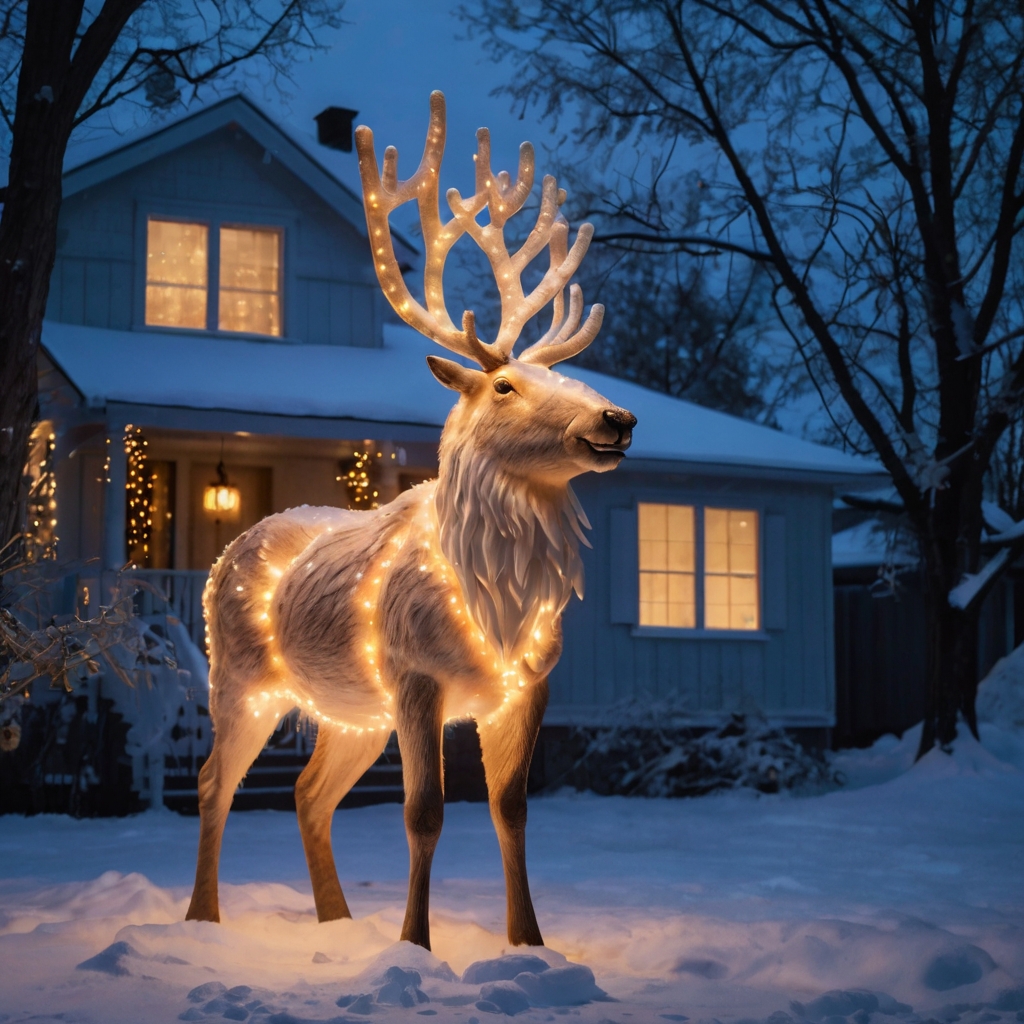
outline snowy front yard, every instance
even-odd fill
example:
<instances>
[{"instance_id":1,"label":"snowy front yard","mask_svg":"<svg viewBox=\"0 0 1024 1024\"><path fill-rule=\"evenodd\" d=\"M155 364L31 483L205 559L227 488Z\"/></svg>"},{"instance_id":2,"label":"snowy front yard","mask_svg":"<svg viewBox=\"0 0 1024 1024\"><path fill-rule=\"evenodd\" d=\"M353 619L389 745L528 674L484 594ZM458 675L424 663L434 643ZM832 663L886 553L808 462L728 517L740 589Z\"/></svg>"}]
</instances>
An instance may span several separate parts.
<instances>
[{"instance_id":1,"label":"snowy front yard","mask_svg":"<svg viewBox=\"0 0 1024 1024\"><path fill-rule=\"evenodd\" d=\"M532 800L528 838L532 888L547 949L534 951L556 969L567 960L590 968L610 1000L567 1006L586 989L584 972L563 972L544 989L542 965L526 965L536 991L521 1020L635 1021L794 1018L829 1024L935 1021L991 1022L1024 1020L1024 736L986 725L981 746L963 742L954 758L935 751L910 770L915 734L839 760L851 783L845 790L812 797L731 795L676 801L557 795ZM470 963L503 955L504 898L497 847L484 805L449 804L434 871L432 922L435 957L397 941L403 912L407 855L399 805L337 812L332 835L340 872L356 920L317 924L294 814L270 812L232 814L222 858L222 925L183 922L194 864L198 821L152 812L132 819L77 821L60 817L0 818L0 1021L156 1022L251 1019L255 1024L330 1020L489 1021L507 983L479 1008L482 984L458 980ZM411 1008L378 1002L387 967L417 969L421 1001L409 977L392 973ZM118 942L88 970L75 968Z\"/></svg>"}]
</instances>

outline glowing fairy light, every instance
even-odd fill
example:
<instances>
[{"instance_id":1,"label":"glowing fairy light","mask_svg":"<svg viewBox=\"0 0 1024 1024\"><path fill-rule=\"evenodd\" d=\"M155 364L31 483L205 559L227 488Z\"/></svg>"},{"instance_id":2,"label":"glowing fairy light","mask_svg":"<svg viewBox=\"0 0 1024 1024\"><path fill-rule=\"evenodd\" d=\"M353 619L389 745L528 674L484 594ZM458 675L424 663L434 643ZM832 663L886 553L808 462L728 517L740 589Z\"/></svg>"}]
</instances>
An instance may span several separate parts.
<instances>
[{"instance_id":1,"label":"glowing fairy light","mask_svg":"<svg viewBox=\"0 0 1024 1024\"><path fill-rule=\"evenodd\" d=\"M26 475L30 480L25 512L26 523L23 533L23 549L25 560L29 562L56 560L59 539L57 535L57 481L55 467L56 436L48 420L37 424L30 438Z\"/></svg>"},{"instance_id":2,"label":"glowing fairy light","mask_svg":"<svg viewBox=\"0 0 1024 1024\"><path fill-rule=\"evenodd\" d=\"M373 453L373 441L364 441L365 450L354 450L350 458L340 462L336 481L345 484L347 495L347 508L352 509L375 509L379 507L380 485L380 471L384 454L379 451Z\"/></svg>"},{"instance_id":3,"label":"glowing fairy light","mask_svg":"<svg viewBox=\"0 0 1024 1024\"><path fill-rule=\"evenodd\" d=\"M155 475L148 465L147 449L148 443L140 427L129 424L125 428L123 441L127 464L126 469L126 497L127 501L125 541L130 563L140 568L150 565L150 551L153 529L153 517L155 508L154 491Z\"/></svg>"}]
</instances>

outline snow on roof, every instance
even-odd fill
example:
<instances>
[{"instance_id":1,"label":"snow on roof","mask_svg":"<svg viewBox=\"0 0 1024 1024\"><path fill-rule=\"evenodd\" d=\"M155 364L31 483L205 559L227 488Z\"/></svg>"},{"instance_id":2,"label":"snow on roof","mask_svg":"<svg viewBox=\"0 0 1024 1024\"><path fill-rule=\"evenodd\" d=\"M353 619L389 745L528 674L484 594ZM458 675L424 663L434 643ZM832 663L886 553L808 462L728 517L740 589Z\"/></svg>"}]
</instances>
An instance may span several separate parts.
<instances>
[{"instance_id":1,"label":"snow on roof","mask_svg":"<svg viewBox=\"0 0 1024 1024\"><path fill-rule=\"evenodd\" d=\"M42 345L92 406L113 402L411 424L442 426L453 404L453 394L433 380L423 357L439 348L408 327L386 324L381 349L262 342L185 333L127 332L46 321ZM877 464L614 378L573 366L565 374L580 380L639 417L629 458L768 468L857 477L877 477Z\"/></svg>"},{"instance_id":2,"label":"snow on roof","mask_svg":"<svg viewBox=\"0 0 1024 1024\"><path fill-rule=\"evenodd\" d=\"M837 533L832 536L832 562L834 568L848 568L871 567L888 564L898 567L910 567L917 564L918 559L906 537L902 533L894 534L892 529L877 519L872 518Z\"/></svg>"},{"instance_id":3,"label":"snow on roof","mask_svg":"<svg viewBox=\"0 0 1024 1024\"><path fill-rule=\"evenodd\" d=\"M64 173L64 195L68 196L150 161L230 124L240 127L363 234L365 227L360 187L354 161L337 161L338 154L316 143L312 136L276 122L244 94L235 94L212 103L196 106L177 116L122 134L100 131L67 149ZM399 244L399 255L404 260L415 259L419 252L400 232L393 230L392 235ZM343 167L349 172L344 175L338 173Z\"/></svg>"}]
</instances>

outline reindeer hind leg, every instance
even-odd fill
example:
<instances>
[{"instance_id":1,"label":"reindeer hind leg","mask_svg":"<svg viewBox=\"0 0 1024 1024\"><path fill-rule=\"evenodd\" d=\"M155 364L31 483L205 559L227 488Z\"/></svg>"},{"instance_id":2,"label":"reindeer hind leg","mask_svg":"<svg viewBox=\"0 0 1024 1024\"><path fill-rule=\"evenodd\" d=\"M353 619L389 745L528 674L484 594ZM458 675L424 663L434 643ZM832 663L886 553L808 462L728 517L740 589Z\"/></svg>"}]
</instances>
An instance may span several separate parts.
<instances>
[{"instance_id":1,"label":"reindeer hind leg","mask_svg":"<svg viewBox=\"0 0 1024 1024\"><path fill-rule=\"evenodd\" d=\"M343 732L335 726L321 725L318 730L314 753L298 779L295 790L297 816L313 889L318 920L322 922L351 917L338 877L331 844L331 825L335 809L354 784L379 756L387 740L387 734L379 732L359 733L353 730Z\"/></svg>"},{"instance_id":2,"label":"reindeer hind leg","mask_svg":"<svg viewBox=\"0 0 1024 1024\"><path fill-rule=\"evenodd\" d=\"M222 836L235 791L251 765L276 727L284 707L262 708L258 716L235 707L233 713L222 710L216 715L214 744L210 756L199 773L200 833L195 884L186 919L219 922L218 867Z\"/></svg>"}]
</instances>

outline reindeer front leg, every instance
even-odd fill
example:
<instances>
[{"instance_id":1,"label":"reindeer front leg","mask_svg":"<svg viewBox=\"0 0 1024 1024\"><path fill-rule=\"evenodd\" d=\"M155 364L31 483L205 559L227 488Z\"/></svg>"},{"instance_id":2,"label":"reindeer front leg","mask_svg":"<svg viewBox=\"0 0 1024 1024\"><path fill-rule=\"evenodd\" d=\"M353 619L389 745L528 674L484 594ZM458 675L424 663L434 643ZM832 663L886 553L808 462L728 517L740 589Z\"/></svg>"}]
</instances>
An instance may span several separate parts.
<instances>
[{"instance_id":1,"label":"reindeer front leg","mask_svg":"<svg viewBox=\"0 0 1024 1024\"><path fill-rule=\"evenodd\" d=\"M547 680L537 683L516 703L490 723L480 722L478 727L488 790L490 808L502 855L506 885L508 938L511 945L543 945L530 894L526 867L525 838L527 815L526 789L529 769L549 693Z\"/></svg>"},{"instance_id":2,"label":"reindeer front leg","mask_svg":"<svg viewBox=\"0 0 1024 1024\"><path fill-rule=\"evenodd\" d=\"M441 687L432 677L409 672L399 683L396 706L397 731L402 761L405 796L404 816L410 855L410 874L406 913L400 938L430 950L429 925L429 887L432 858L442 829L444 808L442 754L443 702Z\"/></svg>"}]
</instances>

